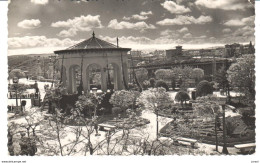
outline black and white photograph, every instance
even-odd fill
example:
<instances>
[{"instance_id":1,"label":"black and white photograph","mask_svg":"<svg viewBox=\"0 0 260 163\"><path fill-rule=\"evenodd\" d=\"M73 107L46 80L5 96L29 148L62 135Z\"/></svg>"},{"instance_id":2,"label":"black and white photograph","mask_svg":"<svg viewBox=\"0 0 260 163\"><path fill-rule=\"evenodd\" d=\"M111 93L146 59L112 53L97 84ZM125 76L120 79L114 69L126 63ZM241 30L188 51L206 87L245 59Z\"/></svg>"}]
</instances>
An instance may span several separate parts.
<instances>
[{"instance_id":1,"label":"black and white photograph","mask_svg":"<svg viewBox=\"0 0 260 163\"><path fill-rule=\"evenodd\" d=\"M255 31L255 7L258 2L243 0L96 0L8 0L8 10L7 66L3 73L7 73L7 79L2 77L8 91L3 93L7 104L0 109L7 113L6 122L7 130L5 143L7 156L108 156L170 156L174 155L211 156L252 156L256 155L256 85L255 54L256 50Z\"/></svg>"}]
</instances>

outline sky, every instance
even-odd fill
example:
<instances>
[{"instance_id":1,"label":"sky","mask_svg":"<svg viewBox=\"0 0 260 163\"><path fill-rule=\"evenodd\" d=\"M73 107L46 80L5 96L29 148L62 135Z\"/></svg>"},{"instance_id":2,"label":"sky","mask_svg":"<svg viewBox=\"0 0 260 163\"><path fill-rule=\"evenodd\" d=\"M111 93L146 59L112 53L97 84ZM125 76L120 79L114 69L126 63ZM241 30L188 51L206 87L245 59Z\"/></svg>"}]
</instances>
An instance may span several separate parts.
<instances>
[{"instance_id":1,"label":"sky","mask_svg":"<svg viewBox=\"0 0 260 163\"><path fill-rule=\"evenodd\" d=\"M246 0L175 0L171 1L153 0L51 0L9 0L8 23L8 55L21 54L28 54L51 53L55 50L59 50L64 49L86 39L91 37L94 30L96 37L112 43L116 45L116 38L119 37L119 46L136 50L142 50L146 51L153 50L164 50L172 48L178 45L182 45L184 49L198 49L224 45L234 43L248 43L255 40L254 33L254 23L255 15L254 6Z\"/></svg>"}]
</instances>

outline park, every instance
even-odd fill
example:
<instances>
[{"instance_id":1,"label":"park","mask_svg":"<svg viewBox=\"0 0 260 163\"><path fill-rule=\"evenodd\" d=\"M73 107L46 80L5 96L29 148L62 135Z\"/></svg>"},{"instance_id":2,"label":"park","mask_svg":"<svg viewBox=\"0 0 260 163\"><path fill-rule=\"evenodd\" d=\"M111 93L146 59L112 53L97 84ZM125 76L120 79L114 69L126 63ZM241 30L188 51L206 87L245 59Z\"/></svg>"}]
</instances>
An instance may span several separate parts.
<instances>
[{"instance_id":1,"label":"park","mask_svg":"<svg viewBox=\"0 0 260 163\"><path fill-rule=\"evenodd\" d=\"M117 46L96 37L94 31L90 38L68 48L64 50L55 51L55 56L50 64L51 72L49 80L44 80L40 78L32 79L19 69L9 71L8 114L8 147L9 155L17 155L38 156L45 155L50 156L122 155L216 155L223 155L254 154L255 150L255 77L254 64L255 58L254 54L244 54L232 59L226 57L222 65L211 77L205 75L203 69L186 65L157 69L151 78L146 68L135 67L131 59L129 63L129 54L130 48L120 48L117 38ZM38 77L42 71L37 69Z\"/></svg>"}]
</instances>

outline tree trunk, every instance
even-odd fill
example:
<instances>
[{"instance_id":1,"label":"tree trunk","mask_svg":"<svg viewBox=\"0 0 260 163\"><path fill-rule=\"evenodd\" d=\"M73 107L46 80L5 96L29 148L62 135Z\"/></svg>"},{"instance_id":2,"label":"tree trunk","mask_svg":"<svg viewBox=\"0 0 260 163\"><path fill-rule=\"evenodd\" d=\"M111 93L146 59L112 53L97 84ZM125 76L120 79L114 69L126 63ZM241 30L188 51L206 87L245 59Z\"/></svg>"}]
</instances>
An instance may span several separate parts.
<instances>
[{"instance_id":1,"label":"tree trunk","mask_svg":"<svg viewBox=\"0 0 260 163\"><path fill-rule=\"evenodd\" d=\"M218 153L218 142L217 129L217 115L215 115L215 132L216 146L216 150Z\"/></svg>"}]
</instances>

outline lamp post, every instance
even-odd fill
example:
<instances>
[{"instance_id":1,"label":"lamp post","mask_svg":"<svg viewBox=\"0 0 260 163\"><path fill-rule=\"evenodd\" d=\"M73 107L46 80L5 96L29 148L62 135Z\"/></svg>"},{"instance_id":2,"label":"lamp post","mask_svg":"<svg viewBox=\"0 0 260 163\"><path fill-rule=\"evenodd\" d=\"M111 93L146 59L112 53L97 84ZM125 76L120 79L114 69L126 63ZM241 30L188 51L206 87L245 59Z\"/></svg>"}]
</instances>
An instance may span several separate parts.
<instances>
[{"instance_id":1,"label":"lamp post","mask_svg":"<svg viewBox=\"0 0 260 163\"><path fill-rule=\"evenodd\" d=\"M13 83L15 87L13 88L15 88L16 96L16 106L18 106L18 101L17 92L19 79L16 77L13 78Z\"/></svg>"},{"instance_id":2,"label":"lamp post","mask_svg":"<svg viewBox=\"0 0 260 163\"><path fill-rule=\"evenodd\" d=\"M219 100L220 105L222 106L223 118L223 148L222 153L225 154L229 154L227 149L226 142L226 130L225 115L225 107L227 106L225 106L227 98L225 97L220 97Z\"/></svg>"},{"instance_id":3,"label":"lamp post","mask_svg":"<svg viewBox=\"0 0 260 163\"><path fill-rule=\"evenodd\" d=\"M156 117L156 140L158 140L159 130L158 116L158 105L159 104L155 103L155 107ZM159 99L158 98L158 100L159 100Z\"/></svg>"}]
</instances>

